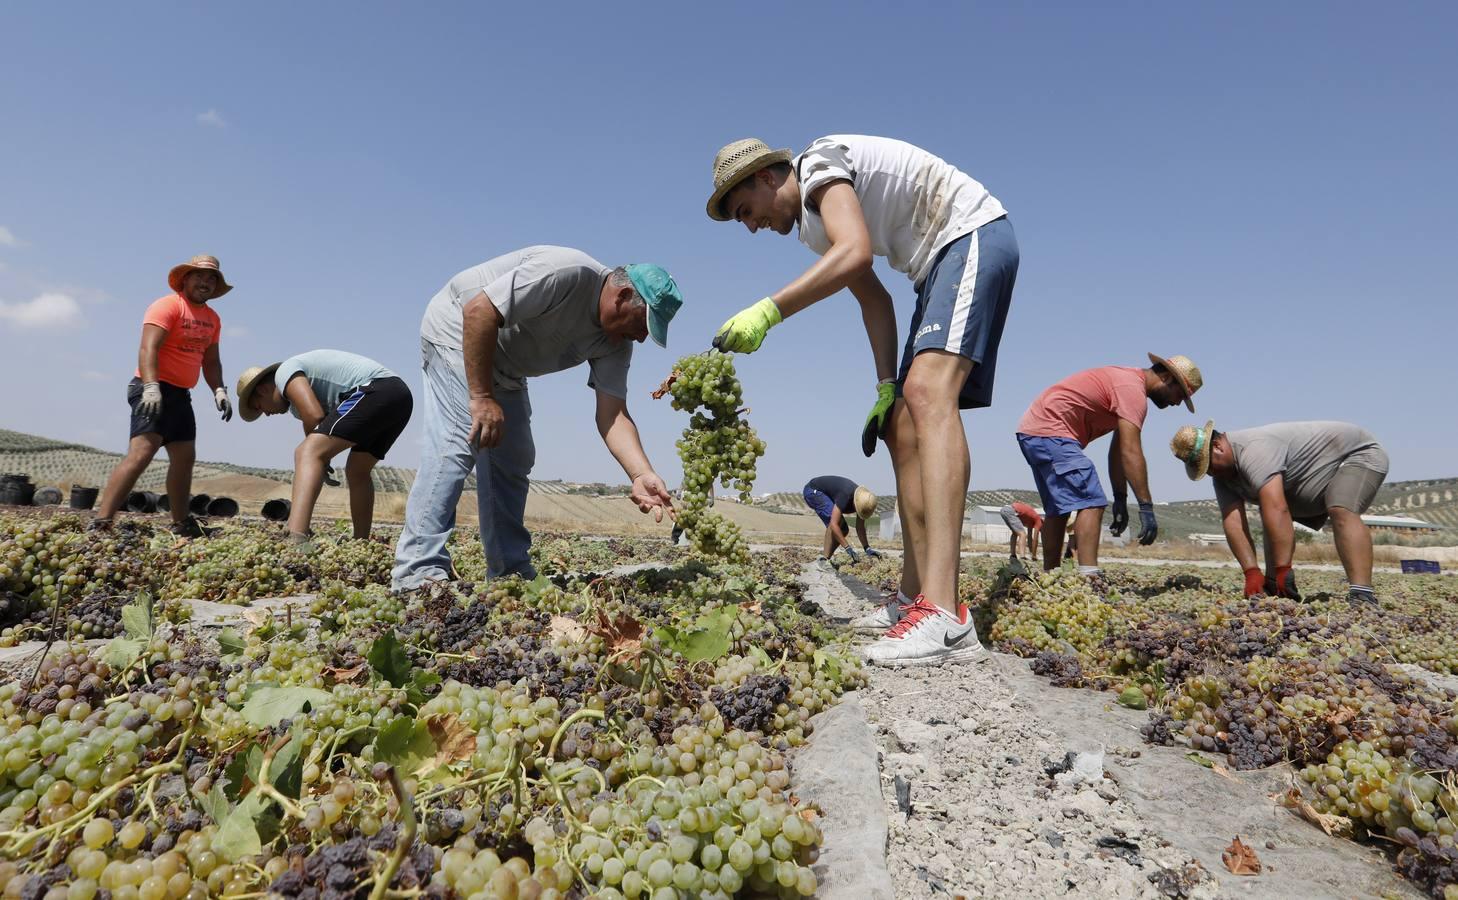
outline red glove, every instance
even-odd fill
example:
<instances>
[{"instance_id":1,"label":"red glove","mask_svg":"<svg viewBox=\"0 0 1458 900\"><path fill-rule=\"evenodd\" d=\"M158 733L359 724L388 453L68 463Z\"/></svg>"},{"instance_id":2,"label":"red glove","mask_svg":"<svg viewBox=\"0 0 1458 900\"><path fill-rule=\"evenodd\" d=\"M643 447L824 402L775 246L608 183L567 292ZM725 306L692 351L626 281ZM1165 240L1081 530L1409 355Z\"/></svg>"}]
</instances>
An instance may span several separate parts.
<instances>
[{"instance_id":1,"label":"red glove","mask_svg":"<svg viewBox=\"0 0 1458 900\"><path fill-rule=\"evenodd\" d=\"M1274 570L1273 578L1275 584L1276 596L1300 601L1301 597L1295 585L1294 574L1290 566L1277 566Z\"/></svg>"},{"instance_id":2,"label":"red glove","mask_svg":"<svg viewBox=\"0 0 1458 900\"><path fill-rule=\"evenodd\" d=\"M1244 570L1244 595L1247 599L1264 593L1264 577L1259 567L1252 567Z\"/></svg>"}]
</instances>

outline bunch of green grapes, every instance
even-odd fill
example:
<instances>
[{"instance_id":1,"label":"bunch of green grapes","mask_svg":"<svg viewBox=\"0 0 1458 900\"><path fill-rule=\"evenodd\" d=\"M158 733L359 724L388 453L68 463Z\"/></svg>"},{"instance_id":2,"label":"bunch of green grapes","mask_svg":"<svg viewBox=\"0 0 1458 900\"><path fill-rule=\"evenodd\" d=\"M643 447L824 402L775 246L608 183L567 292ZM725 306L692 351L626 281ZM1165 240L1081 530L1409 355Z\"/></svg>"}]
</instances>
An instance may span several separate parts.
<instances>
[{"instance_id":1,"label":"bunch of green grapes","mask_svg":"<svg viewBox=\"0 0 1458 900\"><path fill-rule=\"evenodd\" d=\"M289 594L297 588L295 553L286 549L277 536L249 529L241 529L203 541L192 541L175 550L174 570L161 590L163 599L187 598L244 603L256 598Z\"/></svg>"}]
</instances>

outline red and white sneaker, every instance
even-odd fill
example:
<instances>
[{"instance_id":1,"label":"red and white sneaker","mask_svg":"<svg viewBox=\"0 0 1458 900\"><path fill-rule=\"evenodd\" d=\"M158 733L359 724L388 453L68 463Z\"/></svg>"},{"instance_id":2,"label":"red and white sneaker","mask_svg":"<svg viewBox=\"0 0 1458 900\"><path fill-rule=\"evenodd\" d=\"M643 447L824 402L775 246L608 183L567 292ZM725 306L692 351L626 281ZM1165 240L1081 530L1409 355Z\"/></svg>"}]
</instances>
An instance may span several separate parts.
<instances>
[{"instance_id":1,"label":"red and white sneaker","mask_svg":"<svg viewBox=\"0 0 1458 900\"><path fill-rule=\"evenodd\" d=\"M967 607L959 603L957 616L951 615L918 595L913 603L900 609L901 617L881 638L864 650L866 657L873 664L888 666L931 666L957 663L984 662L991 657L980 643Z\"/></svg>"},{"instance_id":2,"label":"red and white sneaker","mask_svg":"<svg viewBox=\"0 0 1458 900\"><path fill-rule=\"evenodd\" d=\"M855 631L866 633L884 633L900 620L904 608L914 602L898 592L885 599L882 605L872 612L852 620L850 624Z\"/></svg>"}]
</instances>

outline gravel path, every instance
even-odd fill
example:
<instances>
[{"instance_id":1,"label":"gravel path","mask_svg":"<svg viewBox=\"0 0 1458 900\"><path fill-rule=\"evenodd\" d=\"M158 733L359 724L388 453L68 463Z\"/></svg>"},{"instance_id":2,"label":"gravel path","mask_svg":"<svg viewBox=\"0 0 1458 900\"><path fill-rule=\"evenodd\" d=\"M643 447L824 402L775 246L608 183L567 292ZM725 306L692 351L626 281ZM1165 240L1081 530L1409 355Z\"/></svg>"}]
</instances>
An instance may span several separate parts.
<instances>
[{"instance_id":1,"label":"gravel path","mask_svg":"<svg viewBox=\"0 0 1458 900\"><path fill-rule=\"evenodd\" d=\"M1187 761L1185 748L1148 747L1137 733L1145 715L1113 705L1106 696L1089 691L1055 689L1028 671L1026 661L996 653L989 663L927 670L875 668L859 699L879 751L883 801L889 826L887 861L897 898L1004 897L1420 897L1378 851L1327 836L1275 804L1271 796L1283 792L1290 772L1279 767L1255 773L1215 772ZM875 591L812 565L803 576L808 592L833 618L846 619L869 610ZM1260 877L1236 877L1225 870L1220 853L1237 834L1255 849L1266 865Z\"/></svg>"}]
</instances>

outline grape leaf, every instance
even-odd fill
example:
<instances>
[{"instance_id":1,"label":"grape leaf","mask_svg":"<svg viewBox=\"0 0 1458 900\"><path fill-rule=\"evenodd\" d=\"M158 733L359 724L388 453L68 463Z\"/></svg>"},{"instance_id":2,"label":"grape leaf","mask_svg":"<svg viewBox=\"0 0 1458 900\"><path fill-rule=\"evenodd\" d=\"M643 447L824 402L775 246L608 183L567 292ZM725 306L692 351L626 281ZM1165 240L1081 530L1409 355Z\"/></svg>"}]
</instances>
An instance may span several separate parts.
<instances>
[{"instance_id":1,"label":"grape leaf","mask_svg":"<svg viewBox=\"0 0 1458 900\"><path fill-rule=\"evenodd\" d=\"M197 797L197 804L206 815L216 824L220 823L228 817L229 805L227 797L221 785L215 783L209 792L201 797Z\"/></svg>"},{"instance_id":2,"label":"grape leaf","mask_svg":"<svg viewBox=\"0 0 1458 900\"><path fill-rule=\"evenodd\" d=\"M416 669L412 674L410 681L406 686L407 701L417 707L423 705L430 696L429 692L441 683L441 678L438 674L422 669Z\"/></svg>"},{"instance_id":3,"label":"grape leaf","mask_svg":"<svg viewBox=\"0 0 1458 900\"><path fill-rule=\"evenodd\" d=\"M418 776L424 776L442 766L469 759L474 755L477 747L477 732L464 724L454 715L436 715L427 719L425 725L436 749L432 758L424 762L414 773Z\"/></svg>"},{"instance_id":4,"label":"grape leaf","mask_svg":"<svg viewBox=\"0 0 1458 900\"><path fill-rule=\"evenodd\" d=\"M841 676L841 670L840 661L834 656L820 649L816 649L812 655L812 660L816 669L824 669L835 682L839 683Z\"/></svg>"},{"instance_id":5,"label":"grape leaf","mask_svg":"<svg viewBox=\"0 0 1458 900\"><path fill-rule=\"evenodd\" d=\"M145 645L141 641L118 637L108 643L102 653L102 659L114 670L123 670L129 668L141 655Z\"/></svg>"},{"instance_id":6,"label":"grape leaf","mask_svg":"<svg viewBox=\"0 0 1458 900\"><path fill-rule=\"evenodd\" d=\"M121 611L121 619L127 637L145 643L151 639L154 629L152 599L149 594L141 593L131 602L125 605Z\"/></svg>"},{"instance_id":7,"label":"grape leaf","mask_svg":"<svg viewBox=\"0 0 1458 900\"><path fill-rule=\"evenodd\" d=\"M219 632L217 638L221 653L223 657L228 657L243 654L245 647L245 641L234 628L226 627Z\"/></svg>"},{"instance_id":8,"label":"grape leaf","mask_svg":"<svg viewBox=\"0 0 1458 900\"><path fill-rule=\"evenodd\" d=\"M297 799L301 795L302 783L304 736L304 719L296 718L293 724L290 740L278 750L270 764L269 780L278 791L288 797Z\"/></svg>"},{"instance_id":9,"label":"grape leaf","mask_svg":"<svg viewBox=\"0 0 1458 900\"><path fill-rule=\"evenodd\" d=\"M1236 836L1231 843L1222 853L1222 860L1228 870L1236 875L1259 875L1262 870L1262 865L1255 851Z\"/></svg>"},{"instance_id":10,"label":"grape leaf","mask_svg":"<svg viewBox=\"0 0 1458 900\"><path fill-rule=\"evenodd\" d=\"M269 800L255 790L229 813L219 825L213 845L217 853L231 863L259 853L262 847L256 824Z\"/></svg>"},{"instance_id":11,"label":"grape leaf","mask_svg":"<svg viewBox=\"0 0 1458 900\"><path fill-rule=\"evenodd\" d=\"M758 645L752 645L749 650L749 656L757 663L757 668L769 669L773 667L773 662L765 650Z\"/></svg>"},{"instance_id":12,"label":"grape leaf","mask_svg":"<svg viewBox=\"0 0 1458 900\"><path fill-rule=\"evenodd\" d=\"M264 685L253 689L241 709L245 721L257 728L272 728L284 720L298 716L307 707L316 708L333 697L330 693L316 688L298 686L282 687Z\"/></svg>"},{"instance_id":13,"label":"grape leaf","mask_svg":"<svg viewBox=\"0 0 1458 900\"><path fill-rule=\"evenodd\" d=\"M437 750L428 725L418 722L410 716L397 716L379 730L375 742L375 757L377 761L389 763L406 772L413 772L436 754Z\"/></svg>"},{"instance_id":14,"label":"grape leaf","mask_svg":"<svg viewBox=\"0 0 1458 900\"><path fill-rule=\"evenodd\" d=\"M404 687L409 680L412 664L408 655L391 629L377 638L370 648L367 658L371 666L382 678L395 687Z\"/></svg>"}]
</instances>

